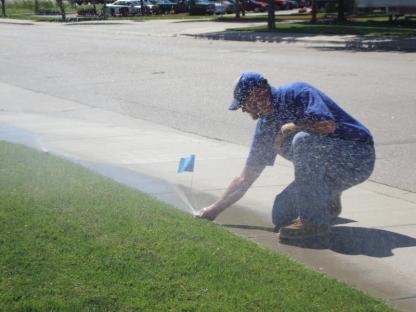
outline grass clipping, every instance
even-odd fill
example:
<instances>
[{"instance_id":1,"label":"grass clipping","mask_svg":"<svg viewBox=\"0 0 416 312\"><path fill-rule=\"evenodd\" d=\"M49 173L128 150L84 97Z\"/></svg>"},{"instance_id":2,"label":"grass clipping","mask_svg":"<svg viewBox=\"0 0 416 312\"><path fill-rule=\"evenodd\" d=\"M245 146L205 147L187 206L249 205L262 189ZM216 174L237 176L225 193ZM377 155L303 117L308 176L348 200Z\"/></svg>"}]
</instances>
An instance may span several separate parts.
<instances>
[{"instance_id":1,"label":"grass clipping","mask_svg":"<svg viewBox=\"0 0 416 312\"><path fill-rule=\"evenodd\" d=\"M228 311L392 311L385 304L335 280L309 270L297 263L236 236L217 225L194 219L141 193L94 174L70 162L20 146L0 142L0 310L8 311Z\"/></svg>"}]
</instances>

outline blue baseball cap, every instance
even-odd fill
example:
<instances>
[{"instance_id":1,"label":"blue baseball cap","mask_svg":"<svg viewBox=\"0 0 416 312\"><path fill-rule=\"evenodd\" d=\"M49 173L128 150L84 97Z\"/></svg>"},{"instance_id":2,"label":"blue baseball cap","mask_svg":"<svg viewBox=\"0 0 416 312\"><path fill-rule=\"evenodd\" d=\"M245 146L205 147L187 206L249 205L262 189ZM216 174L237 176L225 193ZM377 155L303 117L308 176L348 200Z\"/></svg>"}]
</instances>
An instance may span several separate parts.
<instances>
[{"instance_id":1,"label":"blue baseball cap","mask_svg":"<svg viewBox=\"0 0 416 312\"><path fill-rule=\"evenodd\" d=\"M236 110L240 108L245 100L250 94L254 88L258 86L262 86L267 84L267 80L259 74L254 72L246 72L237 77L236 84L234 90L234 98L229 106L228 110Z\"/></svg>"}]
</instances>

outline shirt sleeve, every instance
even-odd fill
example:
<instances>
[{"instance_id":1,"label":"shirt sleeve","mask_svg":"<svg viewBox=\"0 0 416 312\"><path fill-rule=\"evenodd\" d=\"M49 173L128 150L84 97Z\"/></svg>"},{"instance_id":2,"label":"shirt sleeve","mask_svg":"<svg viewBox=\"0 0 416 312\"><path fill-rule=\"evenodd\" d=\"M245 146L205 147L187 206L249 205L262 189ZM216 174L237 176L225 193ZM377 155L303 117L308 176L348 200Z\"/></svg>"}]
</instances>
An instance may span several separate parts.
<instances>
[{"instance_id":1,"label":"shirt sleeve","mask_svg":"<svg viewBox=\"0 0 416 312\"><path fill-rule=\"evenodd\" d=\"M247 165L256 166L270 166L274 165L275 160L277 153L274 144L275 138L278 132L278 125L276 120L268 120L260 119L257 124L254 136L246 163Z\"/></svg>"},{"instance_id":2,"label":"shirt sleeve","mask_svg":"<svg viewBox=\"0 0 416 312\"><path fill-rule=\"evenodd\" d=\"M328 107L327 103L329 99L323 94L317 90L310 88L304 90L298 94L298 100L303 108L303 113L300 117L300 119L306 119L315 121L334 120L334 116Z\"/></svg>"}]
</instances>

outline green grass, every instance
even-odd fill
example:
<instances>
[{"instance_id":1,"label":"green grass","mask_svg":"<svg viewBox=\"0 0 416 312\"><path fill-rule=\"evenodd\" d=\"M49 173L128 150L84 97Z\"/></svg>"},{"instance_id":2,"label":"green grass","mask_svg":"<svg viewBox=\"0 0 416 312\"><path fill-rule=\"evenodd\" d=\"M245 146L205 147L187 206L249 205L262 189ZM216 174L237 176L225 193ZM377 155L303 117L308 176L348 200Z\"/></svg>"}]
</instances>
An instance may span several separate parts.
<instances>
[{"instance_id":1,"label":"green grass","mask_svg":"<svg viewBox=\"0 0 416 312\"><path fill-rule=\"evenodd\" d=\"M294 33L324 35L352 35L371 36L394 37L412 37L416 36L416 28L396 27L385 27L367 26L359 23L331 24L332 23L319 22L314 24L307 22L300 22L292 23L278 22L276 25L276 29L271 32L283 33ZM256 32L270 32L267 28L267 26L259 26L255 27L248 27L233 29L234 30Z\"/></svg>"},{"instance_id":2,"label":"green grass","mask_svg":"<svg viewBox=\"0 0 416 312\"><path fill-rule=\"evenodd\" d=\"M371 36L394 37L412 37L416 36L416 21L402 18L391 24L386 16L375 15L356 17L351 17L345 22L340 23L334 22L337 14L318 13L318 23L310 23L311 18L311 14L299 14L276 16L277 20L276 29L271 32L332 35L354 35ZM267 27L267 15L260 15L258 16L248 16L237 19L231 16L221 17L216 20L221 21L264 22L266 25L234 29L232 30L247 31L270 32Z\"/></svg>"},{"instance_id":3,"label":"green grass","mask_svg":"<svg viewBox=\"0 0 416 312\"><path fill-rule=\"evenodd\" d=\"M234 14L230 15L226 15L220 16L216 18L217 21L232 22L263 22L267 23L268 17L267 13L262 14L252 15L241 16L237 19ZM292 14L280 15L276 15L276 21L291 20L311 20L311 14ZM333 17L336 15L332 14L322 13L317 13L318 18L324 18Z\"/></svg>"},{"instance_id":4,"label":"green grass","mask_svg":"<svg viewBox=\"0 0 416 312\"><path fill-rule=\"evenodd\" d=\"M12 4L6 5L6 10L7 18L23 20L40 21L51 21L60 22L61 20L59 7L54 3L40 1L39 10L45 10L47 9L52 10L58 14L56 15L35 15L34 10L33 2L26 1L22 3ZM76 8L66 4L65 9L66 14L71 14L76 13ZM1 19L4 16L0 16Z\"/></svg>"},{"instance_id":5,"label":"green grass","mask_svg":"<svg viewBox=\"0 0 416 312\"><path fill-rule=\"evenodd\" d=\"M394 311L383 303L333 279L312 271L282 256L236 236L221 227L211 223L194 219L141 193L99 176L70 162L17 145L0 141L0 311L329 311Z\"/></svg>"}]
</instances>

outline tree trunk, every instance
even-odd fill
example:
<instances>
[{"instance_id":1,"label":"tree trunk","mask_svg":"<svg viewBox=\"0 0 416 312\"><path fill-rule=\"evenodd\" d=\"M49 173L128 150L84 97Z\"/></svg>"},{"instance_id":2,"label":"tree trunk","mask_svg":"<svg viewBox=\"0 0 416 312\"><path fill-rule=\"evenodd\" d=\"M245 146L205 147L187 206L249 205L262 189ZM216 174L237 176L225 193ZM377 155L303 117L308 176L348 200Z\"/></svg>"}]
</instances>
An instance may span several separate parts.
<instances>
[{"instance_id":1,"label":"tree trunk","mask_svg":"<svg viewBox=\"0 0 416 312\"><path fill-rule=\"evenodd\" d=\"M338 13L337 20L341 22L345 21L345 7L344 0L338 0Z\"/></svg>"},{"instance_id":2,"label":"tree trunk","mask_svg":"<svg viewBox=\"0 0 416 312\"><path fill-rule=\"evenodd\" d=\"M245 0L239 0L241 1L242 9L242 16L245 16Z\"/></svg>"},{"instance_id":3,"label":"tree trunk","mask_svg":"<svg viewBox=\"0 0 416 312\"><path fill-rule=\"evenodd\" d=\"M317 21L317 5L316 0L312 0L312 10L311 15L312 13L311 23L316 23Z\"/></svg>"},{"instance_id":4,"label":"tree trunk","mask_svg":"<svg viewBox=\"0 0 416 312\"><path fill-rule=\"evenodd\" d=\"M107 18L107 11L106 4L106 0L103 1L102 13L102 17L105 21Z\"/></svg>"},{"instance_id":5,"label":"tree trunk","mask_svg":"<svg viewBox=\"0 0 416 312\"><path fill-rule=\"evenodd\" d=\"M236 0L236 16L235 16L238 20L240 17L240 0Z\"/></svg>"},{"instance_id":6,"label":"tree trunk","mask_svg":"<svg viewBox=\"0 0 416 312\"><path fill-rule=\"evenodd\" d=\"M2 13L3 17L6 17L6 11L5 4L5 0L1 0L2 8Z\"/></svg>"},{"instance_id":7,"label":"tree trunk","mask_svg":"<svg viewBox=\"0 0 416 312\"><path fill-rule=\"evenodd\" d=\"M62 21L65 21L66 20L66 16L63 0L56 0L57 3L60 9L60 10L62 17Z\"/></svg>"},{"instance_id":8,"label":"tree trunk","mask_svg":"<svg viewBox=\"0 0 416 312\"><path fill-rule=\"evenodd\" d=\"M271 30L275 29L276 27L275 22L276 24L275 11L275 5L273 0L268 0L268 29Z\"/></svg>"},{"instance_id":9,"label":"tree trunk","mask_svg":"<svg viewBox=\"0 0 416 312\"><path fill-rule=\"evenodd\" d=\"M94 11L94 15L96 16L97 15L96 4L96 0L93 0L92 3Z\"/></svg>"},{"instance_id":10,"label":"tree trunk","mask_svg":"<svg viewBox=\"0 0 416 312\"><path fill-rule=\"evenodd\" d=\"M37 14L39 13L39 4L38 0L35 0L34 3L34 13Z\"/></svg>"},{"instance_id":11,"label":"tree trunk","mask_svg":"<svg viewBox=\"0 0 416 312\"><path fill-rule=\"evenodd\" d=\"M144 16L145 16L145 10L144 1L142 0L140 0L141 11L141 15Z\"/></svg>"}]
</instances>

